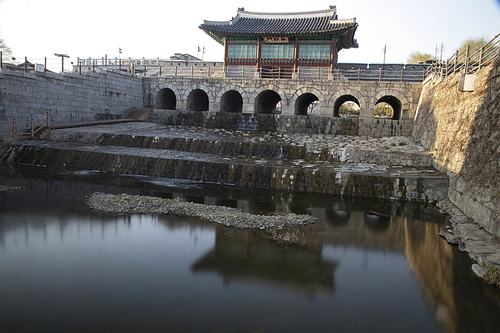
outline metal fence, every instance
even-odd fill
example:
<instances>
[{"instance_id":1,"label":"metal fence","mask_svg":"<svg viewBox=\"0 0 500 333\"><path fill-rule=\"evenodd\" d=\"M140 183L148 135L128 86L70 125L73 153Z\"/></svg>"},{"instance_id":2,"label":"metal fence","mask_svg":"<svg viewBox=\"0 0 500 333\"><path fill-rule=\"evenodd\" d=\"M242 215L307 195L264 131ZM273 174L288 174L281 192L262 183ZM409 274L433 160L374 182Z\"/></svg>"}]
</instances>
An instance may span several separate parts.
<instances>
[{"instance_id":1,"label":"metal fence","mask_svg":"<svg viewBox=\"0 0 500 333\"><path fill-rule=\"evenodd\" d=\"M497 34L495 37L485 44L478 50L472 54L470 54L470 47L469 45L461 51L457 51L454 55L445 61L439 62L435 62L425 70L425 78L433 74L439 75L445 77L457 72L462 72L465 74L471 74L475 73L480 69L491 64L499 54L500 46L500 34Z\"/></svg>"}]
</instances>

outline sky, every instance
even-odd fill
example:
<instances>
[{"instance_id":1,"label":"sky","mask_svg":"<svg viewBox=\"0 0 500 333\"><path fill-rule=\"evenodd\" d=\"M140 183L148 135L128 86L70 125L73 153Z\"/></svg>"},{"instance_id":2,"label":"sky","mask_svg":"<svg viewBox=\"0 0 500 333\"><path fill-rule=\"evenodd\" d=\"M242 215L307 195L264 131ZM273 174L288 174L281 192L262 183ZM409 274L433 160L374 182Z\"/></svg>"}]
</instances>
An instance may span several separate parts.
<instances>
[{"instance_id":1,"label":"sky","mask_svg":"<svg viewBox=\"0 0 500 333\"><path fill-rule=\"evenodd\" d=\"M226 21L236 16L239 6L254 12L290 12L323 10L332 5L336 6L339 19L356 18L359 25L355 35L360 48L340 51L339 63L382 63L384 58L384 48L386 44L386 63L405 63L412 52L435 54L440 57L443 44L443 59L449 58L466 38L483 37L488 40L500 33L500 0L374 0L298 1L240 0L236 1L222 0L191 0L187 1L145 0L138 1L116 0L0 0L0 37L12 50L16 57L32 59L55 58L54 53L66 54L76 63L77 57L84 58L119 57L119 47L123 51L121 58L156 58L167 59L175 53L187 53L202 58L202 53L197 53L198 47L207 51L203 55L204 61L223 61L224 48L199 29L204 20L217 21Z\"/></svg>"}]
</instances>

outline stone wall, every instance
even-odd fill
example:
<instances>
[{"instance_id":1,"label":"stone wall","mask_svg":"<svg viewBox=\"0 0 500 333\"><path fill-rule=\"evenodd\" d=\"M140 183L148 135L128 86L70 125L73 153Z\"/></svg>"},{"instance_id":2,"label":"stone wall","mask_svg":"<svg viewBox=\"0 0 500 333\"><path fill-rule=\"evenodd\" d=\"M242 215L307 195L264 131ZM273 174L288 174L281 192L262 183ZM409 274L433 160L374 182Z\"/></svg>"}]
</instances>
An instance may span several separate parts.
<instances>
[{"instance_id":1,"label":"stone wall","mask_svg":"<svg viewBox=\"0 0 500 333\"><path fill-rule=\"evenodd\" d=\"M426 148L434 152L436 168L446 171L450 179L449 199L470 217L479 223L491 233L500 236L500 56L495 63L479 71L472 92L458 91L459 73L442 80L436 77L425 83L421 96L415 120L414 137L420 140Z\"/></svg>"},{"instance_id":2,"label":"stone wall","mask_svg":"<svg viewBox=\"0 0 500 333\"><path fill-rule=\"evenodd\" d=\"M38 72L27 73L5 69L0 72L0 120L7 121L14 119L21 121L29 121L37 118L50 109L50 122L55 123L77 122L121 118L136 108L142 108L143 102L142 78L114 71L103 71L79 73L66 72L61 74Z\"/></svg>"},{"instance_id":3,"label":"stone wall","mask_svg":"<svg viewBox=\"0 0 500 333\"><path fill-rule=\"evenodd\" d=\"M246 129L292 133L327 134L379 137L404 136L411 136L413 131L413 119L397 120L379 118L333 117L290 115L236 113L201 111L191 111L152 109L149 115L149 121L167 125L188 126L231 129Z\"/></svg>"}]
</instances>

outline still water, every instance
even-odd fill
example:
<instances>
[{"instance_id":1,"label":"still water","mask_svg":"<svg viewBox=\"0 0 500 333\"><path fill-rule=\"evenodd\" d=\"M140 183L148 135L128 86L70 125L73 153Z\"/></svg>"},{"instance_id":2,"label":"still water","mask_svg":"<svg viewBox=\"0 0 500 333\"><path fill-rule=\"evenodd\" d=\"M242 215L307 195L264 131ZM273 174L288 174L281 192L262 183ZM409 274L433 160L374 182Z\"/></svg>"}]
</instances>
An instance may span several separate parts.
<instances>
[{"instance_id":1,"label":"still water","mask_svg":"<svg viewBox=\"0 0 500 333\"><path fill-rule=\"evenodd\" d=\"M15 191L0 191L0 332L345 332L497 332L500 325L500 292L484 284L471 273L469 257L437 236L447 221L433 206L384 202L323 196L260 191L176 181L97 174L89 172L64 173L2 166L0 184L21 187ZM283 212L287 209L320 217L320 222L309 226L281 232L294 232L300 239L298 244L288 245L274 241L269 232L236 230L193 219L168 216L111 215L92 211L85 205L85 197L96 191L143 194L167 197L182 196L191 201L231 206L255 213ZM390 218L368 215L369 210L387 214Z\"/></svg>"}]
</instances>

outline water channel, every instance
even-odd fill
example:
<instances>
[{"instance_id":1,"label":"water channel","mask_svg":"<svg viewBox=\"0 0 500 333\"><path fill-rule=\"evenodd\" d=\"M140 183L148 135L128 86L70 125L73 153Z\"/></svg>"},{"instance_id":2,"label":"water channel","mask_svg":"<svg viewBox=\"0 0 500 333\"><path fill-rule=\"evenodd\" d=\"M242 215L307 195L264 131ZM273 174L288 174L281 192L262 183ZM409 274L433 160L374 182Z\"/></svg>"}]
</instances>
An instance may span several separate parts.
<instances>
[{"instance_id":1,"label":"water channel","mask_svg":"<svg viewBox=\"0 0 500 333\"><path fill-rule=\"evenodd\" d=\"M10 191L0 191L0 332L333 332L497 332L500 325L500 294L497 289L487 286L471 272L469 257L444 241L437 233L446 226L446 219L434 206L272 191L253 190L228 186L206 185L196 182L85 172L63 172L33 167L0 165L0 185L18 188ZM299 240L297 244L287 244L271 239L276 231L232 229L191 218L143 215L112 215L91 210L85 203L85 197L96 191L171 197L182 196L187 200L207 204L237 207L245 211L262 214L290 211L311 214L322 219L318 223L279 233L294 233ZM391 216L387 217L367 214L370 210Z\"/></svg>"}]
</instances>

